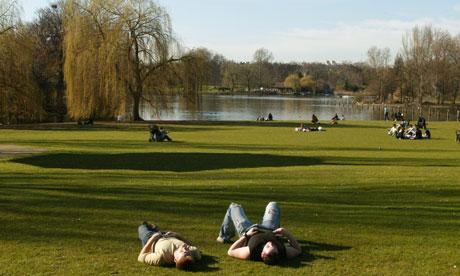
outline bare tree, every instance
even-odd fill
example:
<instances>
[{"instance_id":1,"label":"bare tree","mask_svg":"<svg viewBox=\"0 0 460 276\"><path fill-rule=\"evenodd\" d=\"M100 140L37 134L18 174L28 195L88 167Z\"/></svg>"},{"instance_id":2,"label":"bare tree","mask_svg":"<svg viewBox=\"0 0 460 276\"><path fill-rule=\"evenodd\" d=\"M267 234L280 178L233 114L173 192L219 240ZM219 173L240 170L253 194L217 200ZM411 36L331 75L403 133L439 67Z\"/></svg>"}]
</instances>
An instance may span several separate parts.
<instances>
[{"instance_id":1,"label":"bare tree","mask_svg":"<svg viewBox=\"0 0 460 276\"><path fill-rule=\"evenodd\" d=\"M460 84L460 36L458 36L452 39L452 51L450 51L450 57L453 63L453 67L452 68L454 72L452 82L453 80L453 84L451 96L451 100L453 104L456 104L457 97L459 96Z\"/></svg>"},{"instance_id":2,"label":"bare tree","mask_svg":"<svg viewBox=\"0 0 460 276\"><path fill-rule=\"evenodd\" d=\"M238 64L237 64L233 61L225 61L222 67L222 77L223 75L222 85L225 87L229 87L232 92L234 92L237 85L239 81Z\"/></svg>"},{"instance_id":3,"label":"bare tree","mask_svg":"<svg viewBox=\"0 0 460 276\"><path fill-rule=\"evenodd\" d=\"M385 84L385 78L388 73L389 66L390 62L390 58L391 56L389 48L380 49L376 47L372 47L367 51L368 59L368 64L373 70L375 74L377 83L377 92L379 100L383 103L386 97Z\"/></svg>"},{"instance_id":4,"label":"bare tree","mask_svg":"<svg viewBox=\"0 0 460 276\"><path fill-rule=\"evenodd\" d=\"M19 19L19 6L17 0L0 0L0 35L1 35L13 29L16 24L18 23Z\"/></svg>"},{"instance_id":5,"label":"bare tree","mask_svg":"<svg viewBox=\"0 0 460 276\"><path fill-rule=\"evenodd\" d=\"M432 57L433 35L433 30L431 26L426 26L422 28L418 27L413 28L412 32L407 34L403 39L403 49L402 53L406 64L412 75L415 79L411 79L414 83L414 87L416 91L417 98L420 105L423 103L424 97L427 92L426 88L429 84L428 76L429 68Z\"/></svg>"},{"instance_id":6,"label":"bare tree","mask_svg":"<svg viewBox=\"0 0 460 276\"><path fill-rule=\"evenodd\" d=\"M266 86L270 86L272 79L270 72L270 65L274 58L272 53L267 49L263 48L261 48L256 50L253 56L253 62L255 63L257 70L257 85L260 87Z\"/></svg>"},{"instance_id":7,"label":"bare tree","mask_svg":"<svg viewBox=\"0 0 460 276\"><path fill-rule=\"evenodd\" d=\"M63 38L63 2L58 2L52 7L43 8L38 11L38 19L29 26L31 36L35 41L34 46L36 49L34 59L33 73L43 93L43 105L44 109L52 120L63 121L67 112L65 101L65 87L63 65L64 67Z\"/></svg>"}]
</instances>

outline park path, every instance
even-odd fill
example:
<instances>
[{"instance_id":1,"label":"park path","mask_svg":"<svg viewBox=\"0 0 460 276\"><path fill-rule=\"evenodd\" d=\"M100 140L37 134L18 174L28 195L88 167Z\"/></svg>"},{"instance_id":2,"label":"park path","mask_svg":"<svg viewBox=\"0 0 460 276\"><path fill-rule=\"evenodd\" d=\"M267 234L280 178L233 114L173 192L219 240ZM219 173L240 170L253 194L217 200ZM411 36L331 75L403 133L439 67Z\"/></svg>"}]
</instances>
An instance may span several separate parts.
<instances>
[{"instance_id":1,"label":"park path","mask_svg":"<svg viewBox=\"0 0 460 276\"><path fill-rule=\"evenodd\" d=\"M46 149L37 148L22 146L7 144L0 144L0 157L11 156L27 154L31 154L45 152L48 150Z\"/></svg>"}]
</instances>

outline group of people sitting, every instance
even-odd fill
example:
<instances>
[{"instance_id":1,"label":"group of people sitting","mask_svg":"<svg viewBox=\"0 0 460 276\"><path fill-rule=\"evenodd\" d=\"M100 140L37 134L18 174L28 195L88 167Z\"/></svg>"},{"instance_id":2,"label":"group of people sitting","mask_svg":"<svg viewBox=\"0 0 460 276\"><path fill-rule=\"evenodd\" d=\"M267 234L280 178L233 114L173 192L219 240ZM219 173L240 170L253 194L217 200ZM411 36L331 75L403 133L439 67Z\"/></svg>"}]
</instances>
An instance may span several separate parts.
<instances>
[{"instance_id":1,"label":"group of people sitting","mask_svg":"<svg viewBox=\"0 0 460 276\"><path fill-rule=\"evenodd\" d=\"M342 114L340 118L336 112L335 114L331 119L331 120L330 124L334 125L338 124L338 121L341 120L345 120L345 116ZM313 113L311 123L316 124L320 124L318 117L314 114Z\"/></svg>"},{"instance_id":2,"label":"group of people sitting","mask_svg":"<svg viewBox=\"0 0 460 276\"><path fill-rule=\"evenodd\" d=\"M228 251L228 255L237 259L245 260L262 261L266 264L273 265L279 263L281 260L295 258L301 254L301 249L299 243L287 229L280 227L280 210L277 202L270 202L266 207L262 220L260 224L253 224L246 215L242 206L235 203L231 203L226 212L218 235L217 242L224 243L232 243ZM189 241L180 235L174 232L166 232L162 231L156 226L145 221L138 229L139 239L141 240L142 248L138 256L138 261L146 264L162 266L174 265L179 269L188 270L193 269L194 265L201 260L201 252ZM239 238L235 242L231 241L237 234Z\"/></svg>"},{"instance_id":3,"label":"group of people sitting","mask_svg":"<svg viewBox=\"0 0 460 276\"><path fill-rule=\"evenodd\" d=\"M257 117L256 120L259 121L273 121L273 117L272 113L269 113L267 117L266 118L262 116Z\"/></svg>"},{"instance_id":4,"label":"group of people sitting","mask_svg":"<svg viewBox=\"0 0 460 276\"><path fill-rule=\"evenodd\" d=\"M309 127L305 126L302 122L300 125L300 126L295 128L295 131L300 132L305 132L318 131L322 131L324 130L321 126L317 127Z\"/></svg>"},{"instance_id":5,"label":"group of people sitting","mask_svg":"<svg viewBox=\"0 0 460 276\"><path fill-rule=\"evenodd\" d=\"M429 129L425 129L425 133L423 135L422 130L418 125L407 124L409 123L405 123L403 124L393 124L393 125L388 131L388 135L394 136L398 139L409 139L413 140L418 139L424 139L422 138L430 139L431 137L431 133Z\"/></svg>"},{"instance_id":6,"label":"group of people sitting","mask_svg":"<svg viewBox=\"0 0 460 276\"><path fill-rule=\"evenodd\" d=\"M404 118L402 113L396 113L401 121L397 124L395 123L388 131L388 135L394 136L398 139L409 139L413 140L418 139L431 139L431 134L430 130L426 126L426 119L422 116L419 117L415 125L410 124L410 122ZM425 130L425 133L422 133L422 129Z\"/></svg>"}]
</instances>

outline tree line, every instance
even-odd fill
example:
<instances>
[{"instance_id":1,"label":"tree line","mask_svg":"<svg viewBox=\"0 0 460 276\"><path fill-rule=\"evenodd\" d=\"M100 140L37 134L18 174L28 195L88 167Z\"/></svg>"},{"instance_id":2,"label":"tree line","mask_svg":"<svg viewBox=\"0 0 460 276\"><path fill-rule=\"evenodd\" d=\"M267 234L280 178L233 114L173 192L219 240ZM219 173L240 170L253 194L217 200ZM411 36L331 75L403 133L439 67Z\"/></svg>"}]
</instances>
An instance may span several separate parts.
<instances>
[{"instance_id":1,"label":"tree line","mask_svg":"<svg viewBox=\"0 0 460 276\"><path fill-rule=\"evenodd\" d=\"M403 37L401 51L392 57L389 48L369 48L367 60L359 63L329 61L325 63L297 62L285 63L275 62L273 54L267 49L261 48L254 52L252 60L243 62L230 60L206 48L187 50L176 40L167 11L152 0L62 0L38 11L36 20L29 23L21 23L19 12L20 8L16 0L0 0L0 123L12 123L62 121L69 119L112 119L121 114L129 114L132 120L141 120L140 112L143 103L159 109L165 103L164 98L173 93L179 93L192 102L198 100L201 91L212 91L274 93L281 91L304 92L314 94L346 93L356 95L356 99L381 103L456 104L459 98L460 80L460 38L430 26L416 27Z\"/></svg>"}]
</instances>

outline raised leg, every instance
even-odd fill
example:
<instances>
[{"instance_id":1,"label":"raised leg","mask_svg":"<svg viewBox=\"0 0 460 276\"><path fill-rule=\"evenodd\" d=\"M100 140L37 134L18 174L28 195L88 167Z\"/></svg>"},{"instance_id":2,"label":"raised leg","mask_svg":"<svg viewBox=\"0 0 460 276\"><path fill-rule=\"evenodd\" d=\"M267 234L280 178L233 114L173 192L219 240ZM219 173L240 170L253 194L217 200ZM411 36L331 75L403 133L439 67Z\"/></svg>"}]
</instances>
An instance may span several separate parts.
<instances>
[{"instance_id":1,"label":"raised leg","mask_svg":"<svg viewBox=\"0 0 460 276\"><path fill-rule=\"evenodd\" d=\"M251 221L247 217L241 205L235 203L231 203L226 212L219 234L219 238L225 241L230 241L237 233L240 237L244 232L244 231L252 225Z\"/></svg>"},{"instance_id":2,"label":"raised leg","mask_svg":"<svg viewBox=\"0 0 460 276\"><path fill-rule=\"evenodd\" d=\"M143 248L144 246L153 234L154 234L158 231L156 231L148 225L144 224L143 224L138 227L138 234Z\"/></svg>"},{"instance_id":3,"label":"raised leg","mask_svg":"<svg viewBox=\"0 0 460 276\"><path fill-rule=\"evenodd\" d=\"M278 204L275 202L271 202L267 204L263 218L261 224L264 228L268 228L269 229L274 230L280 227L280 210Z\"/></svg>"}]
</instances>

